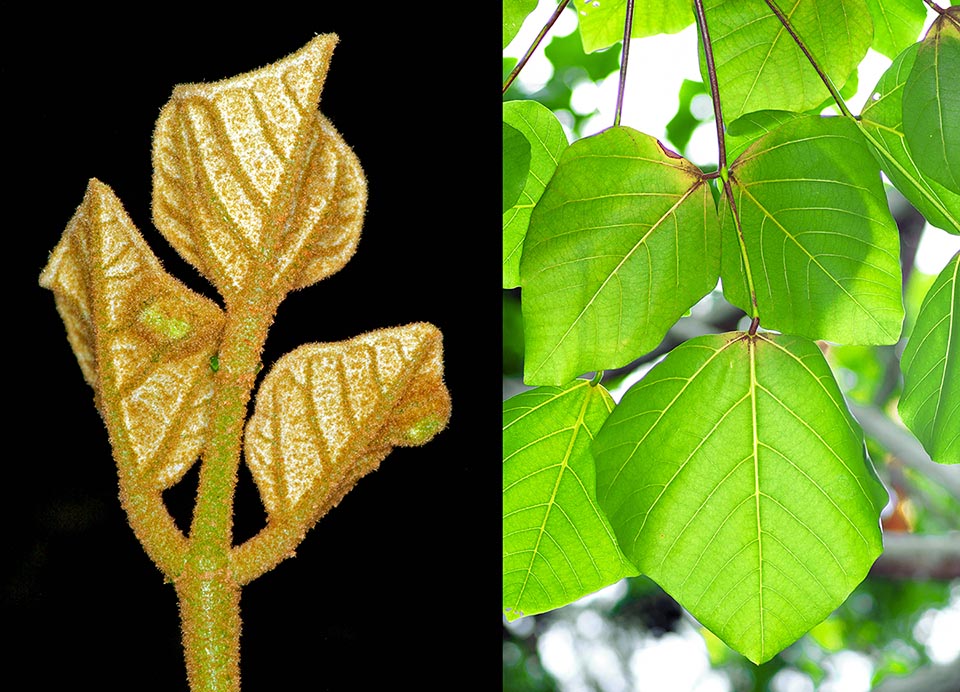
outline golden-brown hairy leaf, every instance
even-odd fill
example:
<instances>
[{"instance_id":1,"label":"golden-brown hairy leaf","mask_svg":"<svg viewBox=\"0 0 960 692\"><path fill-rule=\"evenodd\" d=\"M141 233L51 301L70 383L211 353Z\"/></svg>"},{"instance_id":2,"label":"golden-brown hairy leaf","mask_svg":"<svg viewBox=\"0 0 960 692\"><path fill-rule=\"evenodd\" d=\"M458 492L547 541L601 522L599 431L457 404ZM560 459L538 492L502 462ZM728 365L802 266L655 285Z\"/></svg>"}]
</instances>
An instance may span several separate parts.
<instances>
[{"instance_id":1,"label":"golden-brown hairy leaf","mask_svg":"<svg viewBox=\"0 0 960 692\"><path fill-rule=\"evenodd\" d=\"M245 441L246 459L259 488L265 507L271 515L283 515L304 501L315 507L314 518L341 498L361 476L375 469L394 446L423 445L447 425L450 413L450 397L443 381L442 334L431 324L417 323L399 327L373 331L340 343L303 345L280 359L265 378L257 396L256 410L247 425Z\"/></svg>"},{"instance_id":2,"label":"golden-brown hairy leaf","mask_svg":"<svg viewBox=\"0 0 960 692\"><path fill-rule=\"evenodd\" d=\"M154 176L153 211L155 225L178 252L212 282L228 302L246 286L246 277L256 272L257 283L281 296L289 290L305 287L339 270L350 259L358 242L366 201L366 182L356 157L327 119L316 110L337 36L329 34L318 36L296 53L268 67L215 83L179 85L158 118L153 145Z\"/></svg>"},{"instance_id":3,"label":"golden-brown hairy leaf","mask_svg":"<svg viewBox=\"0 0 960 692\"><path fill-rule=\"evenodd\" d=\"M198 457L207 420L206 404L212 392L211 358L216 352L223 324L223 313L215 303L195 293L166 273L143 239L110 187L94 179L40 276L40 285L54 291L56 304L67 329L68 338L88 383L94 388L96 404L108 427L118 466L153 487L164 488L174 484Z\"/></svg>"}]
</instances>

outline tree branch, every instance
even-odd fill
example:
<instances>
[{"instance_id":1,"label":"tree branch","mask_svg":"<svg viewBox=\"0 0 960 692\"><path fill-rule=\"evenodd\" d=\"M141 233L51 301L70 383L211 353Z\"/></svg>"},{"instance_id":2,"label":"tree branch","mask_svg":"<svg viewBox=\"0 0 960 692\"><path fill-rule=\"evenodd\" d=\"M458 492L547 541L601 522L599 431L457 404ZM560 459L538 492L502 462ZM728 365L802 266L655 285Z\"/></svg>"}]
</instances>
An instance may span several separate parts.
<instances>
[{"instance_id":1,"label":"tree branch","mask_svg":"<svg viewBox=\"0 0 960 692\"><path fill-rule=\"evenodd\" d=\"M895 531L884 533L884 552L873 565L870 572L871 576L879 576L897 579L921 580L926 579L946 580L960 578L960 531L942 535L931 535L913 534Z\"/></svg>"}]
</instances>

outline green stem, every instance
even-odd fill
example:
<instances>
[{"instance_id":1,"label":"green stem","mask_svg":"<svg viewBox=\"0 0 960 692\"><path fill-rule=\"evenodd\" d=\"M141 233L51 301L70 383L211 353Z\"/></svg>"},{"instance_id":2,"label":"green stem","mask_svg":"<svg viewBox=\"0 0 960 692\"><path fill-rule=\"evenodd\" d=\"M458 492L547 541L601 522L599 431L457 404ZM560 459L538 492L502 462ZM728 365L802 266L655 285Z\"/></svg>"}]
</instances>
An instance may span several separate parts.
<instances>
[{"instance_id":1,"label":"green stem","mask_svg":"<svg viewBox=\"0 0 960 692\"><path fill-rule=\"evenodd\" d=\"M772 0L765 0L766 3L793 39L796 44L804 54L827 88L837 105L843 115L847 117L854 118L845 103L842 97L830 78L821 68L800 37L793 28L789 20Z\"/></svg>"},{"instance_id":2,"label":"green stem","mask_svg":"<svg viewBox=\"0 0 960 692\"><path fill-rule=\"evenodd\" d=\"M504 84L502 92L505 94L548 32L552 27L568 4L570 0L562 0L556 10L542 29L534 41L525 54L511 72Z\"/></svg>"},{"instance_id":3,"label":"green stem","mask_svg":"<svg viewBox=\"0 0 960 692\"><path fill-rule=\"evenodd\" d=\"M621 119L622 109L625 90L629 49L633 20L634 0L627 0L624 29L624 35L622 44L621 59L617 99L614 122L614 127L619 126Z\"/></svg>"},{"instance_id":4,"label":"green stem","mask_svg":"<svg viewBox=\"0 0 960 692\"><path fill-rule=\"evenodd\" d=\"M213 416L203 458L185 569L175 581L180 607L185 656L191 692L239 692L240 584L231 571L230 552L232 547L234 495L240 458L244 421L259 367L267 330L274 317L277 301L261 289L248 292L229 306L219 354L219 366L214 378L214 393L210 406ZM248 285L257 287L267 285L267 272L261 271L250 278Z\"/></svg>"}]
</instances>

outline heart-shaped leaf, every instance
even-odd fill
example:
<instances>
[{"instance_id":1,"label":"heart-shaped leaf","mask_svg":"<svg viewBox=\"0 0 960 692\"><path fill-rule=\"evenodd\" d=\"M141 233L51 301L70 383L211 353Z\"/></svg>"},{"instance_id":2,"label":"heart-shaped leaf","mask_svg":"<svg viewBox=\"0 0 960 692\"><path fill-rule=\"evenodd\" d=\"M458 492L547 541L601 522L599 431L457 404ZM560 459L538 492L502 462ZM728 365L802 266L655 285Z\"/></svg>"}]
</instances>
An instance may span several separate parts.
<instances>
[{"instance_id":1,"label":"heart-shaped leaf","mask_svg":"<svg viewBox=\"0 0 960 692\"><path fill-rule=\"evenodd\" d=\"M722 640L757 664L768 660L830 614L860 582L882 550L879 515L888 498L865 454L864 440L817 345L800 337L737 333L694 338L675 349L624 396L599 433L594 446L597 468L597 496L627 557Z\"/></svg>"},{"instance_id":2,"label":"heart-shaped leaf","mask_svg":"<svg viewBox=\"0 0 960 692\"><path fill-rule=\"evenodd\" d=\"M960 254L956 254L935 280L924 299L912 333L903 352L901 364L904 375L903 392L899 401L898 410L905 424L913 431L935 462L960 464Z\"/></svg>"},{"instance_id":3,"label":"heart-shaped leaf","mask_svg":"<svg viewBox=\"0 0 960 692\"><path fill-rule=\"evenodd\" d=\"M890 213L876 160L866 147L855 124L849 118L808 116L792 119L756 141L731 166L731 180L747 258L742 258L737 226L725 195L721 207L723 246L722 283L727 299L749 312L754 297L750 296L746 270L751 272L762 325L770 329L849 344L893 344L900 338L903 315L898 229Z\"/></svg>"},{"instance_id":4,"label":"heart-shaped leaf","mask_svg":"<svg viewBox=\"0 0 960 692\"><path fill-rule=\"evenodd\" d=\"M541 387L516 395L503 403L503 609L508 620L561 607L637 572L620 550L609 523L596 501L595 467L590 444L615 404L602 385L592 386L582 379L560 387Z\"/></svg>"},{"instance_id":5,"label":"heart-shaped leaf","mask_svg":"<svg viewBox=\"0 0 960 692\"><path fill-rule=\"evenodd\" d=\"M343 342L303 345L280 359L267 374L256 397L256 407L246 426L245 455L269 515L281 518L306 502L308 527L352 488L358 479L373 470L395 446L423 445L448 424L451 400L443 381L442 334L431 324L419 323L373 331Z\"/></svg>"},{"instance_id":6,"label":"heart-shaped leaf","mask_svg":"<svg viewBox=\"0 0 960 692\"><path fill-rule=\"evenodd\" d=\"M339 270L351 258L359 238L366 199L366 184L359 162L332 125L316 109L336 39L330 34L318 36L296 53L265 68L216 83L178 86L160 114L154 136L154 223L176 250L215 285L229 305L243 288L255 284L278 301L289 290L305 287Z\"/></svg>"},{"instance_id":7,"label":"heart-shaped leaf","mask_svg":"<svg viewBox=\"0 0 960 692\"><path fill-rule=\"evenodd\" d=\"M526 383L560 385L585 372L622 366L658 345L670 327L695 303L717 285L719 232L713 196L700 170L687 160L663 148L655 138L625 127L616 127L578 141L565 150L558 167L532 215L520 265L526 353L524 375Z\"/></svg>"},{"instance_id":8,"label":"heart-shaped leaf","mask_svg":"<svg viewBox=\"0 0 960 692\"><path fill-rule=\"evenodd\" d=\"M73 349L88 383L95 389L97 406L106 423L119 469L145 485L161 490L174 484L199 456L208 417L207 404L214 388L210 360L217 351L224 318L217 304L191 291L164 271L110 188L97 180L91 180L84 198L52 254L39 280L42 286L53 291Z\"/></svg>"},{"instance_id":9,"label":"heart-shaped leaf","mask_svg":"<svg viewBox=\"0 0 960 692\"><path fill-rule=\"evenodd\" d=\"M714 56L724 117L730 122L748 112L763 110L807 111L831 97L822 80L786 29L764 0L705 0L704 5ZM827 75L841 86L863 58L871 44L873 32L872 19L864 0L796 0L789 4L777 3ZM706 84L708 77L701 42L701 71Z\"/></svg>"}]
</instances>

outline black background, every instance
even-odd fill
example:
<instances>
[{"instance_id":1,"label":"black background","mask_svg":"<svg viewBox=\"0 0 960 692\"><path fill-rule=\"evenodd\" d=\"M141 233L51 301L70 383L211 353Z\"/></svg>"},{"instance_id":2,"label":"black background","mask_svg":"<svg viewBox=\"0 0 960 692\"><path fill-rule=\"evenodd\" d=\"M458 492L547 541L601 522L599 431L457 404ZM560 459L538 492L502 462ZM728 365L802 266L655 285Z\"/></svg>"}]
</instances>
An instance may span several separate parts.
<instances>
[{"instance_id":1,"label":"black background","mask_svg":"<svg viewBox=\"0 0 960 692\"><path fill-rule=\"evenodd\" d=\"M397 3L355 5L304 4L318 9L292 16L283 3L266 3L256 11L286 13L281 20L233 16L234 26L190 6L145 10L141 19L106 11L7 23L2 70L5 166L3 228L5 380L3 615L7 680L29 682L30 689L186 690L175 593L139 546L123 515L105 429L68 344L52 295L36 284L41 270L93 176L112 187L164 266L192 289L217 299L215 291L172 251L150 222L151 137L156 117L176 83L218 80L268 64L298 49L319 32L340 35L319 106L359 157L370 185L367 214L357 253L341 272L289 297L280 307L263 356L266 366L303 342L345 340L368 330L416 321L433 321L445 335L446 381L454 403L450 427L424 447L395 450L308 534L297 555L243 589L242 679L244 691L300 689L456 689L499 686L498 452L497 287L496 113L482 113L497 106L497 57L488 55L489 75L477 69L483 50L497 51L496 21L455 23L436 9ZM249 538L265 520L249 473L242 466L237 504L237 539ZM196 479L194 471L167 496L172 512L187 525Z\"/></svg>"}]
</instances>

